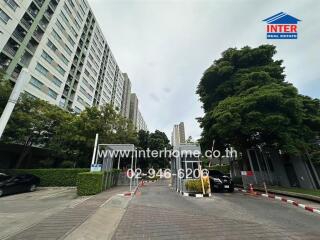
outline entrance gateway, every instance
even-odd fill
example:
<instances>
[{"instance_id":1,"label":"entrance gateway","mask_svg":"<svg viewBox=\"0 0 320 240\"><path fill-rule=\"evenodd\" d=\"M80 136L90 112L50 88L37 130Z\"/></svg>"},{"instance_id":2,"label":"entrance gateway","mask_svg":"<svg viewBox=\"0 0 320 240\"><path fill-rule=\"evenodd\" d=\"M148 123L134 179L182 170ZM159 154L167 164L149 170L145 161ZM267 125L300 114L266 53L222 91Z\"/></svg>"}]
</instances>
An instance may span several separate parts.
<instances>
[{"instance_id":1,"label":"entrance gateway","mask_svg":"<svg viewBox=\"0 0 320 240\"><path fill-rule=\"evenodd\" d=\"M126 170L131 168L134 173L137 168L137 158L135 154L136 148L133 144L98 144L98 134L96 134L95 144L93 154L91 165L91 172L102 171L111 171L112 169L116 169L121 170L120 166L122 161L126 160L128 162L124 167ZM138 179L134 178L127 178L127 171L123 171L125 172L120 172L118 181L118 185L128 185L130 193L138 184Z\"/></svg>"},{"instance_id":2,"label":"entrance gateway","mask_svg":"<svg viewBox=\"0 0 320 240\"><path fill-rule=\"evenodd\" d=\"M131 192L139 185L139 178L128 176L131 174L135 174L137 170L137 148L132 144L98 144L98 135L97 133L91 165L91 172L109 171L113 169L124 170L119 174L118 185L129 186L129 191ZM195 144L181 144L173 148L173 151L180 153L176 156L172 156L171 163L170 185L178 192L188 192L185 185L188 180L201 179L203 186L202 166L202 162L200 158L201 150L200 146ZM163 181L163 183L167 185L169 181Z\"/></svg>"}]
</instances>

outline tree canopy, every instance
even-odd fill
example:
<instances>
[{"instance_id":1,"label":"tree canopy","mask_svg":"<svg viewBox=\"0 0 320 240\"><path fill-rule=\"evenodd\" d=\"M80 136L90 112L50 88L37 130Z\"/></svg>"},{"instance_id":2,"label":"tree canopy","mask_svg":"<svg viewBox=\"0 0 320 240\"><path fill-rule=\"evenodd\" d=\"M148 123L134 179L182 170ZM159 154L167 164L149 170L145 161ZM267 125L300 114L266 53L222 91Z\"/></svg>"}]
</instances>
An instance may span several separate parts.
<instances>
[{"instance_id":1,"label":"tree canopy","mask_svg":"<svg viewBox=\"0 0 320 240\"><path fill-rule=\"evenodd\" d=\"M149 149L150 151L154 150L159 151L163 151L165 148L169 150L171 147L169 143L170 142L165 133L158 130L155 130L154 134L147 131L140 130L138 134L138 147L141 149L145 150ZM140 161L141 168L153 167L154 168L163 168L168 167L169 161L169 159L168 159L163 156L155 158L150 157L150 158L141 159L142 161L141 163Z\"/></svg>"},{"instance_id":2,"label":"tree canopy","mask_svg":"<svg viewBox=\"0 0 320 240\"><path fill-rule=\"evenodd\" d=\"M282 60L273 60L277 49L273 45L262 45L256 48L245 47L241 49L231 48L222 53L222 57L214 62L205 72L198 86L197 92L203 105L205 116L199 119L200 124L203 129L201 143L206 148L210 147L214 138L220 147L230 145L243 149L256 146L266 146L292 153L301 151L315 142L320 130L320 100L301 95L293 85L285 81L284 69Z\"/></svg>"},{"instance_id":3,"label":"tree canopy","mask_svg":"<svg viewBox=\"0 0 320 240\"><path fill-rule=\"evenodd\" d=\"M65 162L71 163L72 166L83 167L87 167L90 165L94 142L96 133L99 133L99 142L110 143L126 143L137 144L137 133L132 123L118 114L111 105L106 105L100 108L94 107L86 109L79 114L71 113L42 100L25 95L22 95L19 100L8 123L1 141L8 143L14 143L21 144L25 146L15 167L23 167L23 160L30 150L31 145L51 150L55 165L59 166ZM1 114L8 98L11 89L6 84L0 86L0 93L2 97L0 106ZM50 167L51 162L47 161Z\"/></svg>"}]
</instances>

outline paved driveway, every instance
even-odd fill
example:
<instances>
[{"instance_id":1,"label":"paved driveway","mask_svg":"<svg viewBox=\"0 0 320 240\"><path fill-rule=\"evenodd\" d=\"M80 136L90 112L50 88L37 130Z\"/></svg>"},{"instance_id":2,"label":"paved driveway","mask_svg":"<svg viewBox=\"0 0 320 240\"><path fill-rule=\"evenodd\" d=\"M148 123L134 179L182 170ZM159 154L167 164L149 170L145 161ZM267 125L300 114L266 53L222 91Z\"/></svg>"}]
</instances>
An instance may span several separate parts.
<instances>
[{"instance_id":1,"label":"paved driveway","mask_svg":"<svg viewBox=\"0 0 320 240\"><path fill-rule=\"evenodd\" d=\"M141 194L136 196L131 202L118 227L112 239L224 239L228 240L237 239L309 239L320 240L320 217L316 215L290 205L275 201L263 198L248 196L241 193L226 194L216 194L211 198L198 198L184 197L171 190L166 186L151 183L143 187Z\"/></svg>"},{"instance_id":2,"label":"paved driveway","mask_svg":"<svg viewBox=\"0 0 320 240\"><path fill-rule=\"evenodd\" d=\"M76 188L41 188L35 192L25 193L7 196L0 198L0 239L5 239L5 238L23 230L49 216L68 207L73 207L87 199L87 197L77 198L76 192Z\"/></svg>"}]
</instances>

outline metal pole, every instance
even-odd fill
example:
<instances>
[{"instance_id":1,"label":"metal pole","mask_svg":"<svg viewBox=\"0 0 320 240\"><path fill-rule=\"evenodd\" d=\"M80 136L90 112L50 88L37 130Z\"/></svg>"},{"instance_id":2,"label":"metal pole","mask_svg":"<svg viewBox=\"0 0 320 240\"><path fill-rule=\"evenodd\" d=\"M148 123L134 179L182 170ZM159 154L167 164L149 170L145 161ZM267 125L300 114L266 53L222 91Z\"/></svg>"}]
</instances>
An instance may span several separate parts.
<instances>
[{"instance_id":1,"label":"metal pole","mask_svg":"<svg viewBox=\"0 0 320 240\"><path fill-rule=\"evenodd\" d=\"M98 141L98 136L99 136L97 132L95 139L94 149L92 159L91 165L95 164L96 152Z\"/></svg>"},{"instance_id":2,"label":"metal pole","mask_svg":"<svg viewBox=\"0 0 320 240\"><path fill-rule=\"evenodd\" d=\"M29 71L25 68L23 68L18 78L12 91L6 106L4 110L0 119L0 140L1 138L3 133L14 108L24 87L30 76L30 75Z\"/></svg>"},{"instance_id":3,"label":"metal pole","mask_svg":"<svg viewBox=\"0 0 320 240\"><path fill-rule=\"evenodd\" d=\"M132 190L132 179L133 175L132 177L133 171L133 154L132 152L131 166L131 170L130 183L130 193Z\"/></svg>"},{"instance_id":4,"label":"metal pole","mask_svg":"<svg viewBox=\"0 0 320 240\"><path fill-rule=\"evenodd\" d=\"M119 171L120 167L120 156L119 154L118 161L118 166L117 168Z\"/></svg>"}]
</instances>

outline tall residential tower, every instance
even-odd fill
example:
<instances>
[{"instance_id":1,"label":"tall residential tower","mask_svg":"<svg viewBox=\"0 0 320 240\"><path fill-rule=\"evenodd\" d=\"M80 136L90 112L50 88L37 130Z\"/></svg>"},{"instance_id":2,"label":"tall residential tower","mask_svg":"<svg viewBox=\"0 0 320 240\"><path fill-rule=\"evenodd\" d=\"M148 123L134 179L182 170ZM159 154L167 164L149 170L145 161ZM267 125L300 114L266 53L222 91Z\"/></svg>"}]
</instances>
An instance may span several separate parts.
<instances>
[{"instance_id":1,"label":"tall residential tower","mask_svg":"<svg viewBox=\"0 0 320 240\"><path fill-rule=\"evenodd\" d=\"M101 106L107 103L113 104L115 109L120 112L123 92L124 78L118 65L87 1L83 0L26 0L22 1L12 0L0 1L0 69L6 73L6 78L15 82L22 68L27 68L31 74L30 79L25 88L25 92L32 96L45 100L62 108L79 112L94 105Z\"/></svg>"}]
</instances>

